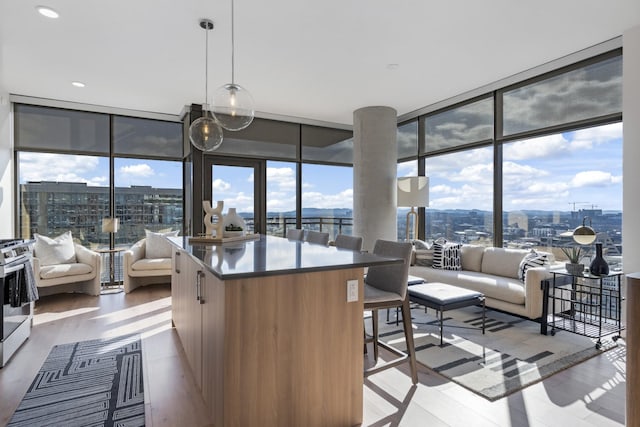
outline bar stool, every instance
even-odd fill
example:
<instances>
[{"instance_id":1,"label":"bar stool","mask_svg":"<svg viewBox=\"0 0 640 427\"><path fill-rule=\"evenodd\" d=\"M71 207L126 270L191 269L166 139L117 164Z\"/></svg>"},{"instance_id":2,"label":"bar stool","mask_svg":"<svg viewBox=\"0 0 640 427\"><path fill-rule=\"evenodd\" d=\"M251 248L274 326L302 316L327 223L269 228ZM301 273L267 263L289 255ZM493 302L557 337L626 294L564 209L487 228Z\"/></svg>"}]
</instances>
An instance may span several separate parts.
<instances>
[{"instance_id":1,"label":"bar stool","mask_svg":"<svg viewBox=\"0 0 640 427\"><path fill-rule=\"evenodd\" d=\"M300 229L288 229L286 233L286 238L290 240L301 241L303 241L304 237L304 230Z\"/></svg>"},{"instance_id":2,"label":"bar stool","mask_svg":"<svg viewBox=\"0 0 640 427\"><path fill-rule=\"evenodd\" d=\"M364 370L365 377L409 361L413 384L417 384L417 372L414 343L412 329L409 297L407 293L408 281L408 273L412 249L412 244L408 242L400 242L377 240L374 246L373 253L382 256L404 259L404 264L395 264L369 267L364 284L364 310L372 310L373 336L365 338L365 342L373 342L374 358L376 365ZM401 306L407 353L398 350L378 340L378 310L392 308ZM395 359L379 364L378 359L378 345L397 356Z\"/></svg>"},{"instance_id":3,"label":"bar stool","mask_svg":"<svg viewBox=\"0 0 640 427\"><path fill-rule=\"evenodd\" d=\"M336 248L342 249L346 249L360 252L362 249L362 244L363 240L362 237L353 236L341 234L337 234L336 238L334 243Z\"/></svg>"},{"instance_id":4,"label":"bar stool","mask_svg":"<svg viewBox=\"0 0 640 427\"><path fill-rule=\"evenodd\" d=\"M329 238L329 233L310 230L308 231L307 232L307 236L306 241L309 243L315 244L319 244L324 246L328 246Z\"/></svg>"}]
</instances>

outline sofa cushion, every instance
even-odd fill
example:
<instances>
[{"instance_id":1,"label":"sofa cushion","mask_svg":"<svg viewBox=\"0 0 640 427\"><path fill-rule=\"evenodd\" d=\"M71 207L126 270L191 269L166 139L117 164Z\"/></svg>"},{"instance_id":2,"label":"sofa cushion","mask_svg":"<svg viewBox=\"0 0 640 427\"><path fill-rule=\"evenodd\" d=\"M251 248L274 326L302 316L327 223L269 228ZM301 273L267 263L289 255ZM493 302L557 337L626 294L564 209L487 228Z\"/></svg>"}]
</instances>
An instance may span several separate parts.
<instances>
[{"instance_id":1,"label":"sofa cushion","mask_svg":"<svg viewBox=\"0 0 640 427\"><path fill-rule=\"evenodd\" d=\"M518 279L518 272L521 261L528 252L527 250L490 247L485 249L482 260L482 265L481 272L497 276L501 276L516 279Z\"/></svg>"},{"instance_id":2,"label":"sofa cushion","mask_svg":"<svg viewBox=\"0 0 640 427\"><path fill-rule=\"evenodd\" d=\"M135 262L131 265L131 269L135 271L163 270L171 270L172 261L171 258L156 258L152 259L144 258Z\"/></svg>"},{"instance_id":3,"label":"sofa cushion","mask_svg":"<svg viewBox=\"0 0 640 427\"><path fill-rule=\"evenodd\" d=\"M461 249L461 260L462 270L480 272L482 265L482 260L485 248L484 246L474 245L463 245Z\"/></svg>"},{"instance_id":4,"label":"sofa cushion","mask_svg":"<svg viewBox=\"0 0 640 427\"><path fill-rule=\"evenodd\" d=\"M434 242L433 268L448 270L462 270L460 252L462 245L458 243L444 243Z\"/></svg>"},{"instance_id":5,"label":"sofa cushion","mask_svg":"<svg viewBox=\"0 0 640 427\"><path fill-rule=\"evenodd\" d=\"M550 264L548 257L545 253L539 253L532 249L528 254L526 254L520 263L518 271L519 279L523 282L525 279L525 275L528 268L545 266Z\"/></svg>"},{"instance_id":6,"label":"sofa cushion","mask_svg":"<svg viewBox=\"0 0 640 427\"><path fill-rule=\"evenodd\" d=\"M69 264L77 262L73 240L71 232L68 231L52 239L46 236L35 234L35 240L34 249L35 255L40 261L40 265L43 266L61 264Z\"/></svg>"},{"instance_id":7,"label":"sofa cushion","mask_svg":"<svg viewBox=\"0 0 640 427\"><path fill-rule=\"evenodd\" d=\"M426 267L414 266L410 268L410 274L424 278L428 282L439 282L461 287L483 293L486 297L511 303L521 305L525 305L525 291L524 284L516 278L512 278L497 276L479 272L442 270Z\"/></svg>"},{"instance_id":8,"label":"sofa cushion","mask_svg":"<svg viewBox=\"0 0 640 427\"><path fill-rule=\"evenodd\" d=\"M52 279L71 276L87 274L91 273L93 270L92 266L86 264L78 263L65 263L67 264L62 264L42 266L39 271L40 277L42 279Z\"/></svg>"},{"instance_id":9,"label":"sofa cushion","mask_svg":"<svg viewBox=\"0 0 640 427\"><path fill-rule=\"evenodd\" d=\"M177 236L179 232L178 230L161 233L157 233L145 230L146 237L145 248L145 257L150 259L159 258L171 258L172 247L170 242L164 237L173 237Z\"/></svg>"}]
</instances>

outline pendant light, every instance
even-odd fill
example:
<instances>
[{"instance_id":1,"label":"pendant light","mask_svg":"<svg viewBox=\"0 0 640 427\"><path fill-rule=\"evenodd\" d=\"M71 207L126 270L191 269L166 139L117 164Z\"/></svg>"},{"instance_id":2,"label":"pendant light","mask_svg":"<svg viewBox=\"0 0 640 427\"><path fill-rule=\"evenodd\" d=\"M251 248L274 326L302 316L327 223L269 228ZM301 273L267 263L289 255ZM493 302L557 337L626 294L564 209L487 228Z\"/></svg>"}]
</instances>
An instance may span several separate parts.
<instances>
[{"instance_id":1,"label":"pendant light","mask_svg":"<svg viewBox=\"0 0 640 427\"><path fill-rule=\"evenodd\" d=\"M250 93L241 86L235 83L234 28L234 0L231 0L231 83L224 85L217 89L214 95L214 101L213 114L224 129L232 131L236 131L241 130L247 127L252 123L254 116L254 102Z\"/></svg>"},{"instance_id":2,"label":"pendant light","mask_svg":"<svg viewBox=\"0 0 640 427\"><path fill-rule=\"evenodd\" d=\"M193 146L203 151L212 151L217 149L221 144L223 140L223 133L222 129L209 110L208 99L208 37L209 31L213 29L214 25L212 21L207 19L203 19L199 22L199 26L204 29L206 34L205 47L205 105L203 103L202 116L191 123L189 130L189 137Z\"/></svg>"}]
</instances>

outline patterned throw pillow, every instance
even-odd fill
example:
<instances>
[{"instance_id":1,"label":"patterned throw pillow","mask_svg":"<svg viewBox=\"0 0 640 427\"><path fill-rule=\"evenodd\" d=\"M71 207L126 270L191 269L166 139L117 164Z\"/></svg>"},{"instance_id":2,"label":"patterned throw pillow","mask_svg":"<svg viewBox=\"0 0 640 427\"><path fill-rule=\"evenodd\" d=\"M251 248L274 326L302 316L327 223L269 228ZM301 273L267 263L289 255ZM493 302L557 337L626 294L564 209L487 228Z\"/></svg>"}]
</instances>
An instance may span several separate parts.
<instances>
[{"instance_id":1,"label":"patterned throw pillow","mask_svg":"<svg viewBox=\"0 0 640 427\"><path fill-rule=\"evenodd\" d=\"M440 243L436 241L434 243L433 268L448 270L461 270L461 250L462 244L458 243Z\"/></svg>"},{"instance_id":2,"label":"patterned throw pillow","mask_svg":"<svg viewBox=\"0 0 640 427\"><path fill-rule=\"evenodd\" d=\"M533 267L538 267L550 264L549 260L546 254L541 254L532 249L531 252L524 256L522 260L519 265L518 274L519 279L524 282L527 269Z\"/></svg>"}]
</instances>

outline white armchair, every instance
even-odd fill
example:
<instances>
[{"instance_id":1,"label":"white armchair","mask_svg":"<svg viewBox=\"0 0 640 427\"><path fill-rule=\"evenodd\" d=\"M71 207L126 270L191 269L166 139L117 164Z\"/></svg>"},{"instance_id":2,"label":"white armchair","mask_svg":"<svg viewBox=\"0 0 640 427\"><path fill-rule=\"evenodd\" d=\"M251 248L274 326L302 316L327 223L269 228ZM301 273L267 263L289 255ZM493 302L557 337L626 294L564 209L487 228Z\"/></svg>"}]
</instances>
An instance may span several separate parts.
<instances>
[{"instance_id":1,"label":"white armchair","mask_svg":"<svg viewBox=\"0 0 640 427\"><path fill-rule=\"evenodd\" d=\"M101 288L100 276L101 268L101 258L100 254L90 250L79 244L73 244L75 252L75 262L62 263L56 264L48 264L38 257L37 244L33 254L33 264L34 275L39 295L44 296L58 293L73 292L80 292L92 295L99 295Z\"/></svg>"},{"instance_id":2,"label":"white armchair","mask_svg":"<svg viewBox=\"0 0 640 427\"><path fill-rule=\"evenodd\" d=\"M154 284L170 283L171 279L171 257L169 251L169 257L151 258L147 258L146 243L148 239L144 238L137 242L128 250L124 252L123 258L124 280L124 291L128 293L139 287Z\"/></svg>"}]
</instances>

